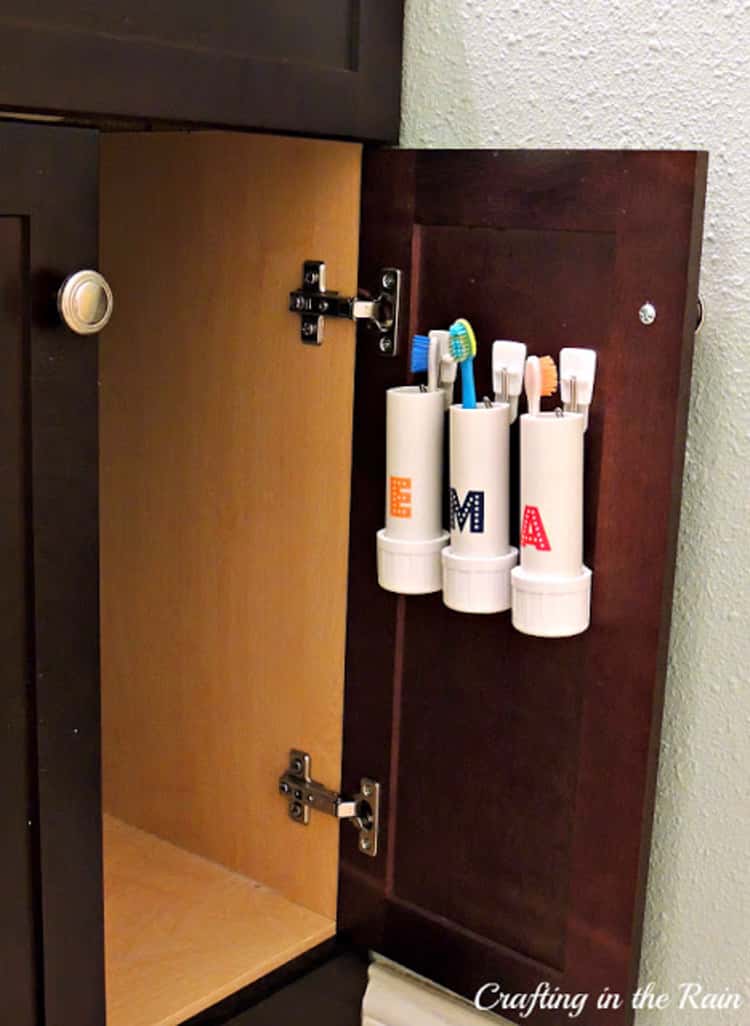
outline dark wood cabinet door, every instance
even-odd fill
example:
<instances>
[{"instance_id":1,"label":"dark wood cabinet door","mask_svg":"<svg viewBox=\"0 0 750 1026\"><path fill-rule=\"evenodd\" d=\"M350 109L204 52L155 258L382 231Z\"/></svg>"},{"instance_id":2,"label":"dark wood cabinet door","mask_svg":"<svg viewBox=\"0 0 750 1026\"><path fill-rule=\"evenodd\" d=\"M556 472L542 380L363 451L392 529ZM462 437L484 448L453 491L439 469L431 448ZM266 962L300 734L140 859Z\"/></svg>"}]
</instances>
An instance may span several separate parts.
<instances>
[{"instance_id":1,"label":"dark wood cabinet door","mask_svg":"<svg viewBox=\"0 0 750 1026\"><path fill-rule=\"evenodd\" d=\"M0 703L2 731L0 742L0 777L3 783L3 799L0 803L0 952L3 966L3 1004L8 1020L20 1026L36 1026L39 1017L37 964L40 939L38 875L35 860L35 831L37 810L35 787L33 708L32 590L28 571L30 564L28 426L28 357L24 327L25 253L25 225L22 216L0 216L0 575Z\"/></svg>"},{"instance_id":2,"label":"dark wood cabinet door","mask_svg":"<svg viewBox=\"0 0 750 1026\"><path fill-rule=\"evenodd\" d=\"M0 272L2 276L0 358L2 484L0 488L0 541L2 553L0 655L2 659L3 743L0 747L3 776L0 957L4 966L2 1009L13 1008L8 1021L49 1026L100 1026L104 1023L99 783L97 489L97 340L72 334L61 323L55 308L56 289L70 271L95 265L97 254L97 134L84 130L0 124Z\"/></svg>"},{"instance_id":3,"label":"dark wood cabinet door","mask_svg":"<svg viewBox=\"0 0 750 1026\"><path fill-rule=\"evenodd\" d=\"M358 854L353 830L342 833L339 920L344 934L471 998L486 981L512 992L530 992L543 980L566 991L591 993L586 1023L630 1024L632 1011L598 1011L590 1004L604 987L626 995L637 973L668 636L696 302L706 157L692 152L371 152L364 164L360 281L373 281L380 266L399 266L407 273L402 356L382 360L365 328L360 329L356 375L343 785L353 790L364 773L385 784L382 855L372 861ZM600 363L586 444L585 562L594 569L592 627L579 637L546 641L514 632L508 614L473 616L448 611L439 595L404 598L378 589L374 534L383 525L385 388L406 382L410 335L449 325L457 315L470 318L479 336L478 395L491 393L489 352L493 338L522 339L532 353L557 355L564 345L596 348ZM657 309L654 324L641 324L638 309L649 300ZM512 497L513 543L518 544L517 492ZM563 1022L566 1014L541 1014L526 1021Z\"/></svg>"},{"instance_id":4,"label":"dark wood cabinet door","mask_svg":"<svg viewBox=\"0 0 750 1026\"><path fill-rule=\"evenodd\" d=\"M189 122L371 140L396 141L399 129L403 0L276 0L271 4L258 0L230 0L217 6L204 0L171 0L157 4L141 0L111 0L97 5L81 0L43 0L30 7L17 2L4 3L0 19L0 107Z\"/></svg>"}]
</instances>

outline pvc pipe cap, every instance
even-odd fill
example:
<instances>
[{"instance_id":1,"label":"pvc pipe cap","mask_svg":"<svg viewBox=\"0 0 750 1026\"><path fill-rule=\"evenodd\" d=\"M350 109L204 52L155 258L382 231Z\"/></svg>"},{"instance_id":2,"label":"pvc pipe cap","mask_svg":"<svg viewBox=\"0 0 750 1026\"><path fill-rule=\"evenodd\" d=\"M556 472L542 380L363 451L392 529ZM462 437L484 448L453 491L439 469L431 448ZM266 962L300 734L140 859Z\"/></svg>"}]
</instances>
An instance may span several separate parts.
<instances>
[{"instance_id":1,"label":"pvc pipe cap","mask_svg":"<svg viewBox=\"0 0 750 1026\"><path fill-rule=\"evenodd\" d=\"M525 634L541 637L566 637L580 634L588 628L590 622L591 570L584 566L580 575L572 577L548 576L528 573L519 566L513 570L511 575L512 593L512 624L519 631Z\"/></svg>"},{"instance_id":2,"label":"pvc pipe cap","mask_svg":"<svg viewBox=\"0 0 750 1026\"><path fill-rule=\"evenodd\" d=\"M381 529L377 534L377 556L378 578L379 585L386 590L402 594L427 594L441 591L442 581L440 554L449 541L449 532L444 532L436 538L425 540L405 540L389 538L385 529Z\"/></svg>"},{"instance_id":3,"label":"pvc pipe cap","mask_svg":"<svg viewBox=\"0 0 750 1026\"><path fill-rule=\"evenodd\" d=\"M510 574L518 559L518 550L511 547L505 555L486 557L468 557L455 554L452 548L448 547L442 552L443 572L443 599L446 606L456 611L470 613L495 613L507 610L511 605Z\"/></svg>"}]
</instances>

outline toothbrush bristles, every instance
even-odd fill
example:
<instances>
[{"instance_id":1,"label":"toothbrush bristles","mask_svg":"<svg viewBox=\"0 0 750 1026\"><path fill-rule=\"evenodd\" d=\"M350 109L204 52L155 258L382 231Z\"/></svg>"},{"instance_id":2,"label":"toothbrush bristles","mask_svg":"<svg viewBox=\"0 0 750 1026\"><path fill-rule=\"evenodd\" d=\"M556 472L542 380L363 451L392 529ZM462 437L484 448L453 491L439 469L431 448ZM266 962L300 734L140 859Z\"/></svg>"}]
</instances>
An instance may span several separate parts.
<instances>
[{"instance_id":1,"label":"toothbrush bristles","mask_svg":"<svg viewBox=\"0 0 750 1026\"><path fill-rule=\"evenodd\" d=\"M547 397L553 395L558 386L558 374L556 365L552 357L548 356L542 356L539 360L539 364L541 375L541 388L540 393L542 397Z\"/></svg>"},{"instance_id":2,"label":"toothbrush bristles","mask_svg":"<svg viewBox=\"0 0 750 1026\"><path fill-rule=\"evenodd\" d=\"M412 373L421 373L428 369L429 336L419 335L415 335L412 340L410 368Z\"/></svg>"}]
</instances>

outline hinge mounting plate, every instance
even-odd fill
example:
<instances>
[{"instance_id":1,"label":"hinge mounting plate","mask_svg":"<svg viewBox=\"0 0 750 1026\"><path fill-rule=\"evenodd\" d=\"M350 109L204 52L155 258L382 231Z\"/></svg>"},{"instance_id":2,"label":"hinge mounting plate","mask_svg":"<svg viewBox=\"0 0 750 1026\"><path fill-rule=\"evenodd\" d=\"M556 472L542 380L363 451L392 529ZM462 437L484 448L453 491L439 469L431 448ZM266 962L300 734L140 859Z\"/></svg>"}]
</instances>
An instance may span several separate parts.
<instances>
[{"instance_id":1,"label":"hinge mounting plate","mask_svg":"<svg viewBox=\"0 0 750 1026\"><path fill-rule=\"evenodd\" d=\"M396 268L383 268L378 274L377 299L341 296L338 292L327 289L325 261L308 260L303 263L302 286L289 294L289 310L301 316L300 336L303 343L319 346L323 342L325 317L334 317L366 322L377 334L378 351L384 356L393 357L397 355L398 347L397 331L400 305L402 272Z\"/></svg>"},{"instance_id":2,"label":"hinge mounting plate","mask_svg":"<svg viewBox=\"0 0 750 1026\"><path fill-rule=\"evenodd\" d=\"M325 787L311 778L311 756L305 751L292 749L289 754L289 766L279 779L279 791L288 801L288 809L290 818L301 825L309 825L312 810L325 813L341 820L348 820L359 831L358 846L361 853L370 857L377 856L379 835L381 784L369 778L361 778L359 792L352 797L346 797Z\"/></svg>"}]
</instances>

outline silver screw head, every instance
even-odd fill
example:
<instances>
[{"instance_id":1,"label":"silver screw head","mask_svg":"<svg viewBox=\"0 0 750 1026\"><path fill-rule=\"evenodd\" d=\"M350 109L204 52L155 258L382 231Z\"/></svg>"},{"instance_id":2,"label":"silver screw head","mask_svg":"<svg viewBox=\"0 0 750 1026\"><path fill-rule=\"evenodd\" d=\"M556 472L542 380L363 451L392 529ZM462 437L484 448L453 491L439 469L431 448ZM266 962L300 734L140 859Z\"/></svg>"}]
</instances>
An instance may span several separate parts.
<instances>
[{"instance_id":1,"label":"silver screw head","mask_svg":"<svg viewBox=\"0 0 750 1026\"><path fill-rule=\"evenodd\" d=\"M298 774L302 772L303 766L302 760L298 758L294 758L291 763L291 768L294 773Z\"/></svg>"},{"instance_id":2,"label":"silver screw head","mask_svg":"<svg viewBox=\"0 0 750 1026\"><path fill-rule=\"evenodd\" d=\"M303 810L301 804L294 802L290 808L291 816L295 819L300 819L303 814Z\"/></svg>"},{"instance_id":3,"label":"silver screw head","mask_svg":"<svg viewBox=\"0 0 750 1026\"><path fill-rule=\"evenodd\" d=\"M307 322L302 324L302 331L305 336L310 337L314 336L316 332L316 325L311 322Z\"/></svg>"},{"instance_id":4,"label":"silver screw head","mask_svg":"<svg viewBox=\"0 0 750 1026\"><path fill-rule=\"evenodd\" d=\"M647 302L642 305L639 311L639 318L642 324L647 325L647 326L653 324L656 319L657 314L655 306L651 302Z\"/></svg>"},{"instance_id":5,"label":"silver screw head","mask_svg":"<svg viewBox=\"0 0 750 1026\"><path fill-rule=\"evenodd\" d=\"M307 270L304 274L304 283L310 286L317 284L319 279L319 275L316 271L312 270Z\"/></svg>"},{"instance_id":6,"label":"silver screw head","mask_svg":"<svg viewBox=\"0 0 750 1026\"><path fill-rule=\"evenodd\" d=\"M365 837L361 837L359 843L360 849L364 851L368 851L371 847L371 842L369 838Z\"/></svg>"},{"instance_id":7,"label":"silver screw head","mask_svg":"<svg viewBox=\"0 0 750 1026\"><path fill-rule=\"evenodd\" d=\"M383 273L381 280L383 288L387 290L392 290L396 283L396 277L394 273L390 271Z\"/></svg>"},{"instance_id":8,"label":"silver screw head","mask_svg":"<svg viewBox=\"0 0 750 1026\"><path fill-rule=\"evenodd\" d=\"M379 341L379 348L381 353L386 354L390 354L393 350L393 339L389 336L382 336Z\"/></svg>"},{"instance_id":9,"label":"silver screw head","mask_svg":"<svg viewBox=\"0 0 750 1026\"><path fill-rule=\"evenodd\" d=\"M373 791L372 785L369 783L364 783L362 787L362 793L364 797L369 797L372 795Z\"/></svg>"}]
</instances>

